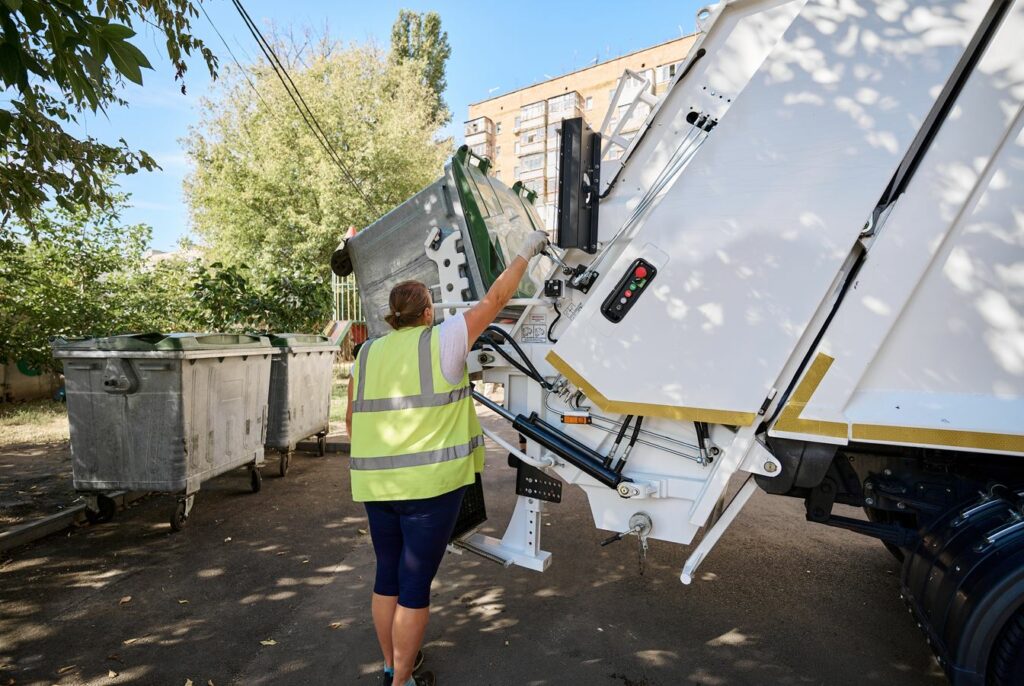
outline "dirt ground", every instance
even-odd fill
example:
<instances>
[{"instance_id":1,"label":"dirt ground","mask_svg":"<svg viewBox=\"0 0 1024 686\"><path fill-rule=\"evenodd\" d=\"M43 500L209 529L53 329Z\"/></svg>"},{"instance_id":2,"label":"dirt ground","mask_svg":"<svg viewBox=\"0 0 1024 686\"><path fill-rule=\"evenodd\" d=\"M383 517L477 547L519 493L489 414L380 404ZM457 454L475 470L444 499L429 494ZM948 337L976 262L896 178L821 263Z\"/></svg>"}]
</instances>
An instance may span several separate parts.
<instances>
[{"instance_id":1,"label":"dirt ground","mask_svg":"<svg viewBox=\"0 0 1024 686\"><path fill-rule=\"evenodd\" d=\"M54 443L5 446L0 449L0 531L21 522L58 512L75 502L78 497L72 485L70 445L66 440Z\"/></svg>"},{"instance_id":2,"label":"dirt ground","mask_svg":"<svg viewBox=\"0 0 1024 686\"><path fill-rule=\"evenodd\" d=\"M561 504L550 506L544 517L542 546L554 554L551 568L542 574L518 568L505 569L467 553L447 556L433 590L433 616L424 652L441 685L477 686L590 684L614 686L713 686L786 684L939 686L946 682L898 596L898 568L892 557L875 541L804 521L801 502L757 493L687 587L677 581L688 548L653 541L644 576L639 575L635 544L598 545L608 534L594 529L584 493L570 486ZM346 456L298 454L287 477L266 476L261 493L250 494L244 469L204 483L186 530L172 535L168 522L172 500L154 496L139 502L110 522L50 537L0 557L0 686L150 684L241 685L377 684L380 663L367 607L375 567L363 510L350 499ZM486 484L489 518L484 531L500 536L514 504L514 475L502 452L489 445ZM507 425L483 414L486 423L512 437Z\"/></svg>"}]
</instances>

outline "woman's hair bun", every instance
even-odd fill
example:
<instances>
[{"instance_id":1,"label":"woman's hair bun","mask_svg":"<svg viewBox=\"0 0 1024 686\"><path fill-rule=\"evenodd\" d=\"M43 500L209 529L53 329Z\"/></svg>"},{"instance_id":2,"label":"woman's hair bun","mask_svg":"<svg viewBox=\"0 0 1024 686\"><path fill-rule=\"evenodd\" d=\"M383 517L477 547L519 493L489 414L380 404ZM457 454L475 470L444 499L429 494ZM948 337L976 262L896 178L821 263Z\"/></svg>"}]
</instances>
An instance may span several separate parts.
<instances>
[{"instance_id":1,"label":"woman's hair bun","mask_svg":"<svg viewBox=\"0 0 1024 686\"><path fill-rule=\"evenodd\" d=\"M420 321L424 311L432 305L429 288L420 281L411 280L398 283L392 290L389 297L389 313L383 318L395 330L416 324Z\"/></svg>"}]
</instances>

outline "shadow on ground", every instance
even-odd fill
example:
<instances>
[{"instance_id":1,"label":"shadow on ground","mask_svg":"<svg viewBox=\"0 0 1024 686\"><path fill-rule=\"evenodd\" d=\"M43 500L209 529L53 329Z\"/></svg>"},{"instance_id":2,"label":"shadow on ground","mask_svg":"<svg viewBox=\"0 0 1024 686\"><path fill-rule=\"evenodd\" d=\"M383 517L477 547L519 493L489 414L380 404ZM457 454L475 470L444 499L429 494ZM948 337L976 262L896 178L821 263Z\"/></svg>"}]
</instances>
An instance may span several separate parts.
<instances>
[{"instance_id":1,"label":"shadow on ground","mask_svg":"<svg viewBox=\"0 0 1024 686\"><path fill-rule=\"evenodd\" d=\"M803 522L801 503L758 494L699 571L700 581L686 588L677 579L687 549L653 542L644 576L638 576L637 549L630 540L602 549L582 492L566 488L564 503L551 506L542 528L544 548L555 552L552 567L546 574L503 568L467 554L447 557L434 589L434 616L428 633L427 660L443 685L586 684L641 686L692 684L943 684L943 679L899 598L897 565L879 543ZM172 500L152 497L109 524L77 530L13 552L0 569L0 684L208 684L376 684L379 663L367 606L374 565L363 512L349 501L345 458L298 455L287 478L265 478L263 493L250 495L244 470L205 484L185 533L172 536L166 523ZM486 482L491 532L499 536L513 504L514 475L502 453L491 449Z\"/></svg>"}]
</instances>

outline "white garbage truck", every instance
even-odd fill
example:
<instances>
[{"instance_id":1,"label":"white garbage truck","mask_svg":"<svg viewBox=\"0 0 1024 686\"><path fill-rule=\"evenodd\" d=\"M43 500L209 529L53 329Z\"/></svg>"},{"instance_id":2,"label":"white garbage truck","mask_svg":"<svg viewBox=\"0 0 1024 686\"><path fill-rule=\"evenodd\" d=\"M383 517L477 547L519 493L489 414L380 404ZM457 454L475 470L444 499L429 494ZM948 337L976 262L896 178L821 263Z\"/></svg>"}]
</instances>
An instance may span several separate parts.
<instances>
[{"instance_id":1,"label":"white garbage truck","mask_svg":"<svg viewBox=\"0 0 1024 686\"><path fill-rule=\"evenodd\" d=\"M538 515L570 483L586 492L596 527L615 534L694 545L679 575L686 585L756 489L805 501L807 520L877 538L902 560L902 594L953 684L1024 684L1024 68L1024 0L731 0L698 12L699 37L665 95L630 142L592 132L580 118L548 123L560 126L557 222L548 255L537 258L514 299L468 357L473 378L505 388L500 404L478 392L477 399L511 422L521 439L511 442L488 430L518 470L516 508L502 538L468 534L458 545L498 560L543 572L552 554L542 549ZM533 193L517 183L510 189L489 173L490 163L462 147L436 182L341 245L331 260L336 273L357 275L371 336L387 333L379 313L391 284L413 277L432 286L439 320L478 301L527 232L542 227Z\"/></svg>"}]
</instances>

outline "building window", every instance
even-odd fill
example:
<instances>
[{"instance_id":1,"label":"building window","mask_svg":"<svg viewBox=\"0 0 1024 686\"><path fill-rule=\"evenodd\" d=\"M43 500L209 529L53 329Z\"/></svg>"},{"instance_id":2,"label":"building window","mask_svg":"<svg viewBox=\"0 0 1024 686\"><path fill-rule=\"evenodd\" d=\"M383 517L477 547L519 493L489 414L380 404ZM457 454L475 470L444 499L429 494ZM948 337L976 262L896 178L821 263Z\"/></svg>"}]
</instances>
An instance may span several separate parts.
<instances>
[{"instance_id":1,"label":"building window","mask_svg":"<svg viewBox=\"0 0 1024 686\"><path fill-rule=\"evenodd\" d=\"M590 110L592 109L593 105L593 98L592 96L588 96L585 100L585 109L589 111Z\"/></svg>"},{"instance_id":2,"label":"building window","mask_svg":"<svg viewBox=\"0 0 1024 686\"><path fill-rule=\"evenodd\" d=\"M656 71L656 82L660 84L670 81L675 77L679 63L673 63L665 65L659 66Z\"/></svg>"},{"instance_id":3,"label":"building window","mask_svg":"<svg viewBox=\"0 0 1024 686\"><path fill-rule=\"evenodd\" d=\"M545 129L542 127L538 127L524 132L520 135L520 143L523 145L529 145L533 143L543 142L545 139Z\"/></svg>"},{"instance_id":4,"label":"building window","mask_svg":"<svg viewBox=\"0 0 1024 686\"><path fill-rule=\"evenodd\" d=\"M517 140L514 145L514 154L519 155L520 153L520 144Z\"/></svg>"},{"instance_id":5,"label":"building window","mask_svg":"<svg viewBox=\"0 0 1024 686\"><path fill-rule=\"evenodd\" d=\"M544 153L539 153L525 156L520 159L521 171L526 172L533 171L542 168L544 164Z\"/></svg>"},{"instance_id":6,"label":"building window","mask_svg":"<svg viewBox=\"0 0 1024 686\"><path fill-rule=\"evenodd\" d=\"M496 125L496 134L500 134L502 130L502 122L498 121Z\"/></svg>"},{"instance_id":7,"label":"building window","mask_svg":"<svg viewBox=\"0 0 1024 686\"><path fill-rule=\"evenodd\" d=\"M521 117L517 115L514 119L514 128L516 129L520 128L521 124Z\"/></svg>"},{"instance_id":8,"label":"building window","mask_svg":"<svg viewBox=\"0 0 1024 686\"><path fill-rule=\"evenodd\" d=\"M527 120L544 115L546 102L542 101L531 104L522 108L520 116L522 120Z\"/></svg>"},{"instance_id":9,"label":"building window","mask_svg":"<svg viewBox=\"0 0 1024 686\"><path fill-rule=\"evenodd\" d=\"M518 178L520 174L520 167L515 165L513 174L513 178L518 179Z\"/></svg>"}]
</instances>

